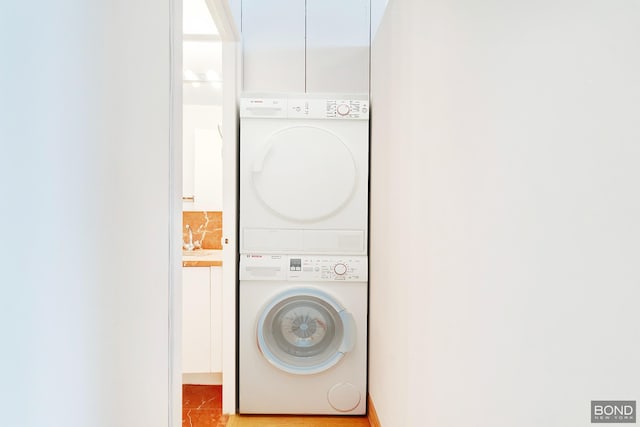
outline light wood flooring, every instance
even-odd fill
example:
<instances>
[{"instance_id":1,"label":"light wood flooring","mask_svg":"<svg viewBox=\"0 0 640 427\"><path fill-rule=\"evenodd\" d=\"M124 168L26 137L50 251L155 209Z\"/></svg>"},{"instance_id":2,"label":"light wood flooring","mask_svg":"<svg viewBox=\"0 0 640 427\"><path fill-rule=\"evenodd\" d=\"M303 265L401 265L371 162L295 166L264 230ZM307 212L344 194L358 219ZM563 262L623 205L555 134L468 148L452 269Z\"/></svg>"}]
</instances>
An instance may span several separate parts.
<instances>
[{"instance_id":1,"label":"light wood flooring","mask_svg":"<svg viewBox=\"0 0 640 427\"><path fill-rule=\"evenodd\" d=\"M367 417L335 417L313 416L265 416L243 415L233 415L229 417L226 427L335 427L340 426L363 427L370 427Z\"/></svg>"}]
</instances>

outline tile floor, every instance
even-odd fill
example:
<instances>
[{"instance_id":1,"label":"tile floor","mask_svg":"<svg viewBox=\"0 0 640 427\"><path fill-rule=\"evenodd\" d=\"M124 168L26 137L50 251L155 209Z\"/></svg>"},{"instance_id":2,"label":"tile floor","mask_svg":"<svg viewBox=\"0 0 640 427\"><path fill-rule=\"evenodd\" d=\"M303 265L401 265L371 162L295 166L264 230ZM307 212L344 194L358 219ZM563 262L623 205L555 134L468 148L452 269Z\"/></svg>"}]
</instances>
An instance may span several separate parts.
<instances>
[{"instance_id":1,"label":"tile floor","mask_svg":"<svg viewBox=\"0 0 640 427\"><path fill-rule=\"evenodd\" d=\"M222 391L220 385L183 385L183 396L182 423L183 427L222 427L227 426L228 416L222 414Z\"/></svg>"},{"instance_id":2,"label":"tile floor","mask_svg":"<svg viewBox=\"0 0 640 427\"><path fill-rule=\"evenodd\" d=\"M222 393L221 386L197 385L183 385L183 427L336 427L340 426L363 427L370 427L367 417L342 417L308 416L270 416L236 415L230 417L222 414Z\"/></svg>"}]
</instances>

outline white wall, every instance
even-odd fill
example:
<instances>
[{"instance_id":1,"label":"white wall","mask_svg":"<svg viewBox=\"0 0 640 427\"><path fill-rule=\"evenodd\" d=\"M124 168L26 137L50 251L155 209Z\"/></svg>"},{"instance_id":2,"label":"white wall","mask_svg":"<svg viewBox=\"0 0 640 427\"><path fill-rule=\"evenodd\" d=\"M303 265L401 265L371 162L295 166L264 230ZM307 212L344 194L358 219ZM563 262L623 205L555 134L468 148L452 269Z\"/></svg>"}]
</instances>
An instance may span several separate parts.
<instances>
[{"instance_id":1,"label":"white wall","mask_svg":"<svg viewBox=\"0 0 640 427\"><path fill-rule=\"evenodd\" d=\"M410 240L415 234L415 222L409 222L413 210L421 207L413 205L412 197L415 189L410 174L419 172L405 167L413 154L406 151L414 144L408 139L412 116L405 114L406 93L397 92L405 83L408 62L415 58L408 56L409 34L403 22L397 22L398 16L388 7L382 26L372 40L371 63L371 114L370 249L369 256L370 274L369 337L369 392L383 426L407 426L409 385L409 375L420 375L420 371L408 373L408 358L421 338L414 336L417 332L409 326L408 314L409 303L408 292L416 287L415 270L424 264L412 267L408 258L415 249ZM409 336L415 347L409 349ZM378 10L377 3L372 4L372 10Z\"/></svg>"},{"instance_id":2,"label":"white wall","mask_svg":"<svg viewBox=\"0 0 640 427\"><path fill-rule=\"evenodd\" d=\"M625 0L516 2L496 1L459 1L391 2L373 45L372 62L371 356L370 391L383 425L429 426L558 427L590 425L590 399L640 399L639 337L640 257L640 201L637 197L640 157L637 109L640 96L639 4Z\"/></svg>"},{"instance_id":3,"label":"white wall","mask_svg":"<svg viewBox=\"0 0 640 427\"><path fill-rule=\"evenodd\" d=\"M178 237L179 200L169 199L170 168L180 177L179 161L170 166L170 139L170 1L119 0L100 2L62 0L55 2L3 2L0 8L0 49L3 53L0 81L2 97L0 120L0 184L2 249L0 259L0 335L2 339L2 368L0 375L2 425L19 426L167 426L169 417L169 321L170 233Z\"/></svg>"},{"instance_id":4,"label":"white wall","mask_svg":"<svg viewBox=\"0 0 640 427\"><path fill-rule=\"evenodd\" d=\"M234 414L236 410L236 312L237 257L238 249L236 240L237 220L237 202L238 147L239 133L237 110L237 102L241 81L241 55L238 30L232 22L232 11L231 6L226 9L225 29L223 33L225 37L222 48L224 81L223 86L223 126L223 232L222 303L222 335L223 349L222 358L223 386L222 407L223 413ZM224 28L221 24L217 28Z\"/></svg>"}]
</instances>

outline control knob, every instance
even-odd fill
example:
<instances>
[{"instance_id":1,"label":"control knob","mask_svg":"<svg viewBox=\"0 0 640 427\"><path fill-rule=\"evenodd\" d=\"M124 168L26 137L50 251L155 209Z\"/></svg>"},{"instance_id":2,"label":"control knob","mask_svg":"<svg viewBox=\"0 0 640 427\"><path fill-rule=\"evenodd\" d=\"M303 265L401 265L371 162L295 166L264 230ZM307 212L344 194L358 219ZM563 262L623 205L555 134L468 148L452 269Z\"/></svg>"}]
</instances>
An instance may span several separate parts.
<instances>
[{"instance_id":1,"label":"control knob","mask_svg":"<svg viewBox=\"0 0 640 427\"><path fill-rule=\"evenodd\" d=\"M338 275L344 275L347 271L347 267L346 265L342 263L339 263L334 266L334 272Z\"/></svg>"},{"instance_id":2,"label":"control knob","mask_svg":"<svg viewBox=\"0 0 640 427\"><path fill-rule=\"evenodd\" d=\"M341 104L337 106L337 113L342 116L345 116L349 114L351 110L350 106L347 104Z\"/></svg>"}]
</instances>

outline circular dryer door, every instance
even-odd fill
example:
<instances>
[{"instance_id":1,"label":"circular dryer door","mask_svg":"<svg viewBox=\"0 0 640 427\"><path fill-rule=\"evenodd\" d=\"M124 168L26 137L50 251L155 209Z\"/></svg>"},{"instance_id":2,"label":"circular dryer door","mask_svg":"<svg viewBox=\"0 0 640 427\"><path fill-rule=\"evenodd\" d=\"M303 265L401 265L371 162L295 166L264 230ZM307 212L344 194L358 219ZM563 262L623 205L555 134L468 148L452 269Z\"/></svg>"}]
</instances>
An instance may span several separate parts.
<instances>
[{"instance_id":1,"label":"circular dryer door","mask_svg":"<svg viewBox=\"0 0 640 427\"><path fill-rule=\"evenodd\" d=\"M357 170L353 155L343 141L336 135L326 130L310 126L293 126L277 132L270 136L254 160L252 167L252 175L254 188L260 200L273 212L289 220L301 222L313 222L332 216L344 206L354 194L357 182Z\"/></svg>"},{"instance_id":2,"label":"circular dryer door","mask_svg":"<svg viewBox=\"0 0 640 427\"><path fill-rule=\"evenodd\" d=\"M322 372L337 364L353 347L355 342L355 324L352 315L348 312L330 296L316 289L303 288L291 290L279 295L267 305L258 322L257 335L259 348L266 359L277 368L293 374L312 374Z\"/></svg>"}]
</instances>

